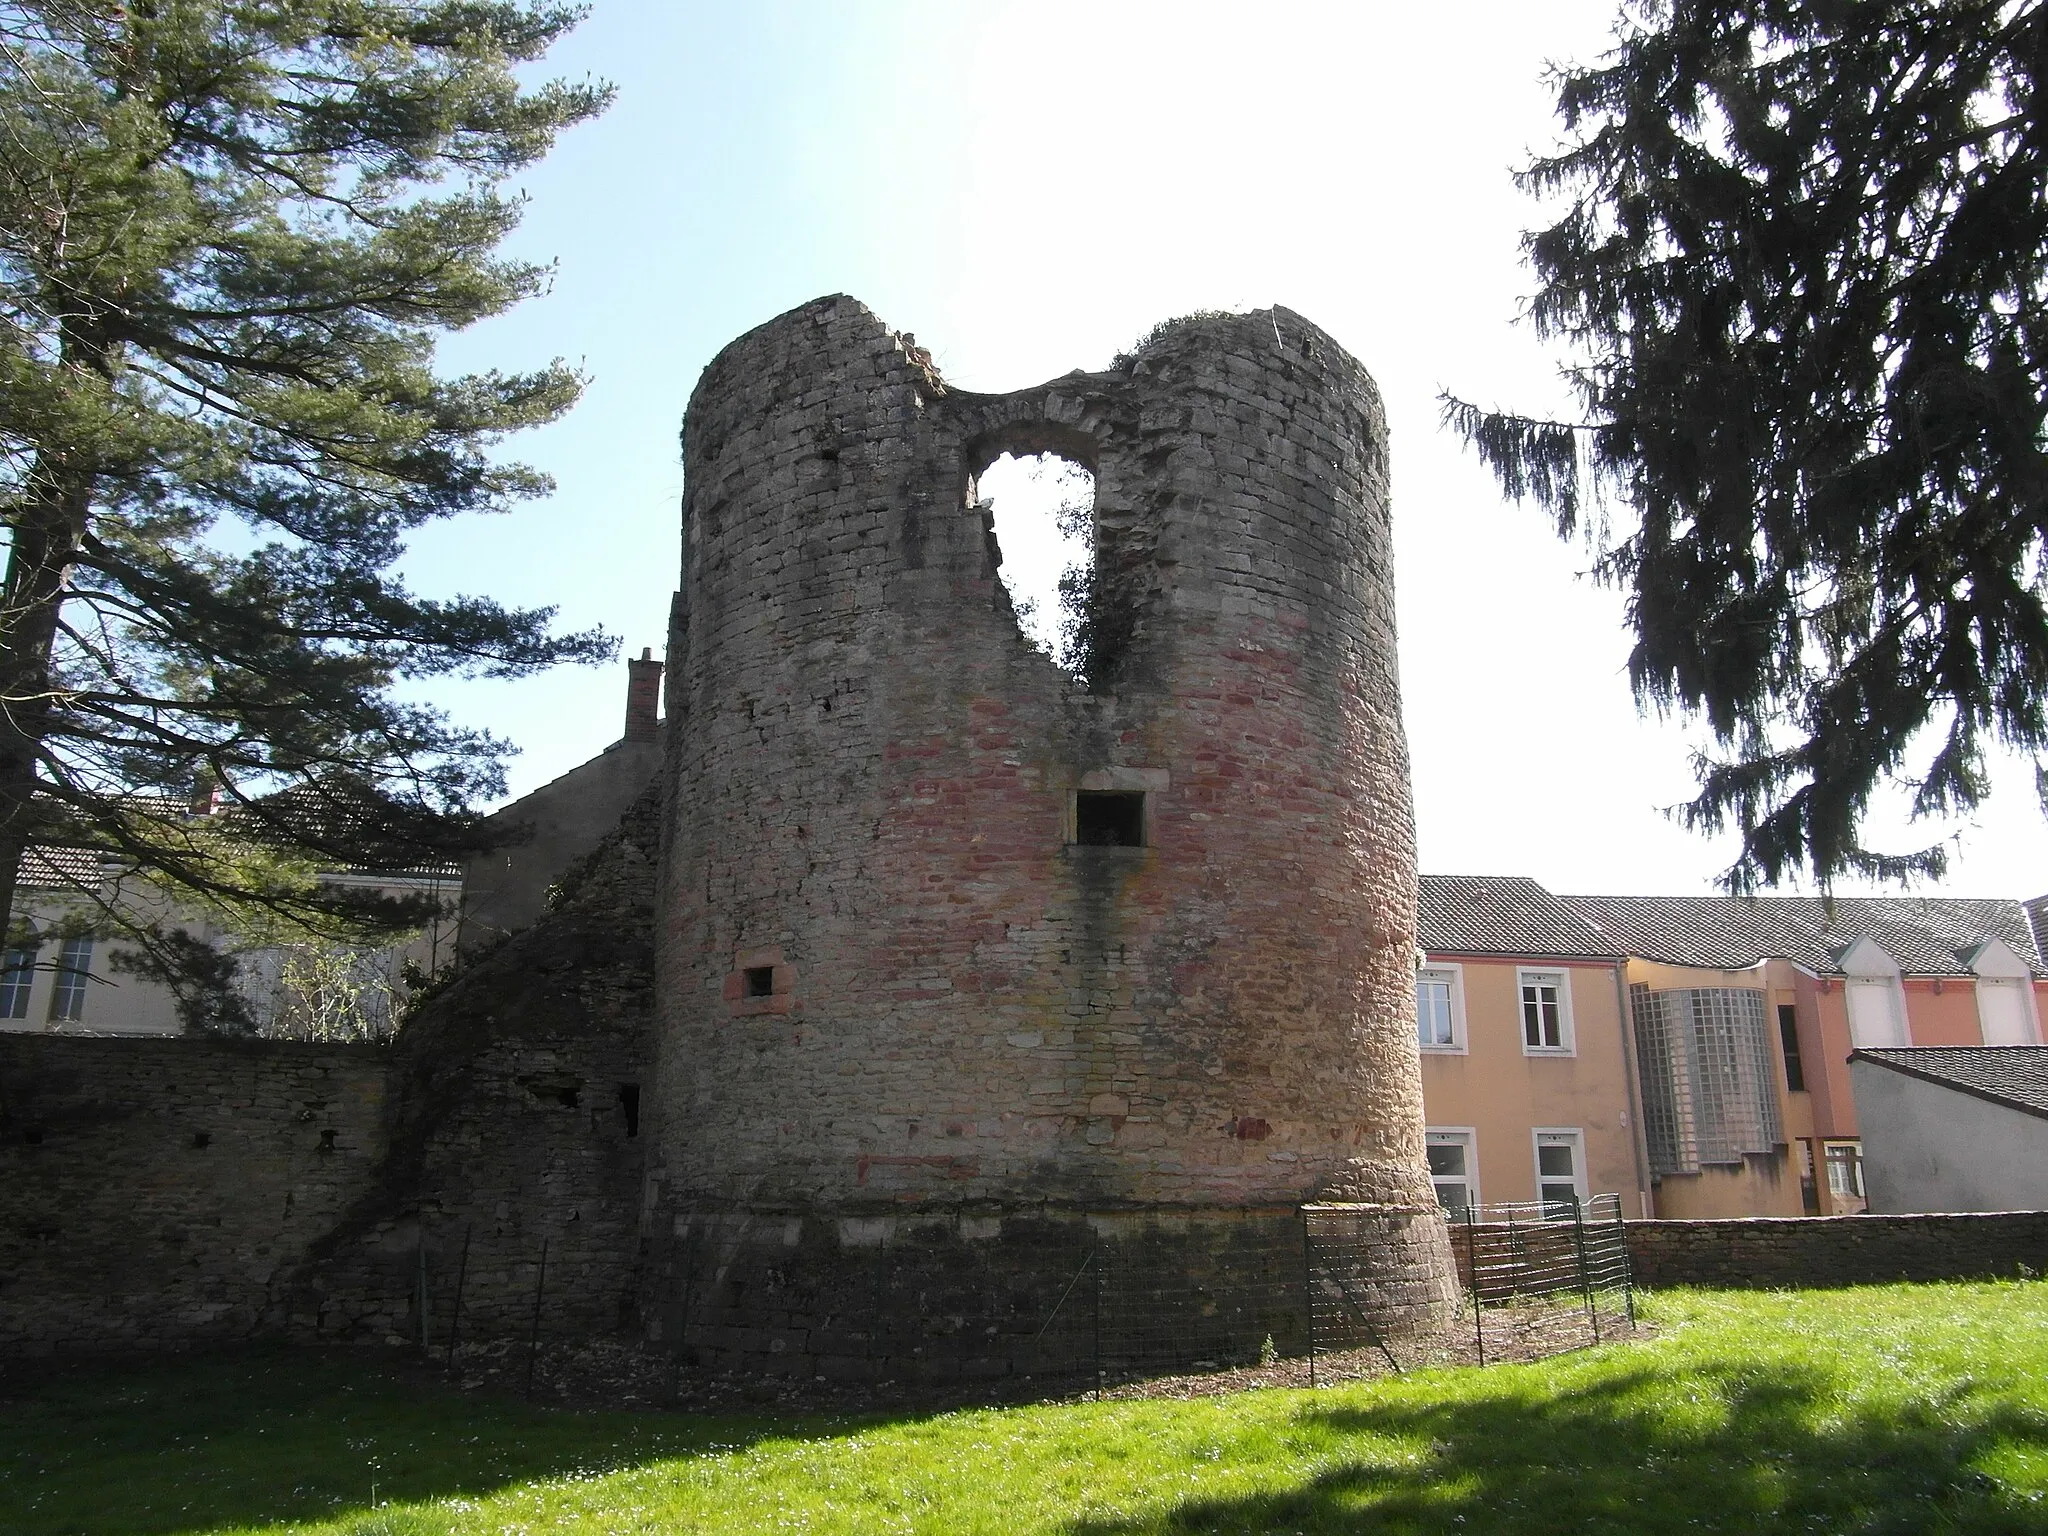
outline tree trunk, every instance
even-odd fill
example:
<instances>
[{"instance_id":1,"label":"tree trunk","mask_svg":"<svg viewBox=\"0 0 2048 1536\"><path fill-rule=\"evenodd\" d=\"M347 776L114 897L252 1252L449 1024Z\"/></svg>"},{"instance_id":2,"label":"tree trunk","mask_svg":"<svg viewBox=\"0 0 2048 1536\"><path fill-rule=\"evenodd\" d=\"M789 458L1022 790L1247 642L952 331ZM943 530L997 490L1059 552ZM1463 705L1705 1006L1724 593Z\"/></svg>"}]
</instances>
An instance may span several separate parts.
<instances>
[{"instance_id":1,"label":"tree trunk","mask_svg":"<svg viewBox=\"0 0 2048 1536\"><path fill-rule=\"evenodd\" d=\"M23 856L35 833L38 765L51 722L54 699L50 663L66 587L89 516L93 478L89 471L64 463L61 455L40 455L12 532L12 545L4 585L0 590L0 933L12 931L16 896Z\"/></svg>"}]
</instances>

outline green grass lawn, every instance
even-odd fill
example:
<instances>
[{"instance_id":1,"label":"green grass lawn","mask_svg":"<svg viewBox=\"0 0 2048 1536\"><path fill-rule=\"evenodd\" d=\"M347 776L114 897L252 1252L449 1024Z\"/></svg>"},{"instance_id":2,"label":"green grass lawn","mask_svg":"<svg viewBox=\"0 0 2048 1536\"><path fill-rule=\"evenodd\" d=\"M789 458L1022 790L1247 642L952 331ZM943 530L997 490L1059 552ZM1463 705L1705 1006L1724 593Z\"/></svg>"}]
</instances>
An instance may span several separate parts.
<instances>
[{"instance_id":1,"label":"green grass lawn","mask_svg":"<svg viewBox=\"0 0 2048 1536\"><path fill-rule=\"evenodd\" d=\"M1148 1532L2048 1532L2048 1284L2020 1282L1793 1293L1671 1292L1649 1301L1658 1337L1521 1366L1444 1369L1324 1391L1259 1391L1203 1400L1090 1403L917 1415L792 1419L560 1411L412 1386L372 1365L328 1356L268 1354L83 1377L0 1406L0 1530L12 1536L106 1533L348 1532L352 1536L673 1531L1062 1532L1093 1536Z\"/></svg>"}]
</instances>

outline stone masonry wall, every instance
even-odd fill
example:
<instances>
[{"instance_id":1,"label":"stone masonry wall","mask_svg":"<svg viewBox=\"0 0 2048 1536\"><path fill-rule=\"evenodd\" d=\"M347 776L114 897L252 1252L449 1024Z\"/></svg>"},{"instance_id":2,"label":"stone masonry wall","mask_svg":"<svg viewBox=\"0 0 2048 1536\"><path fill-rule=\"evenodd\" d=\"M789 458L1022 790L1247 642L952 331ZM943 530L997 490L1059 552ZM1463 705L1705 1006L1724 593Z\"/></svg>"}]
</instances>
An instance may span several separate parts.
<instances>
[{"instance_id":1,"label":"stone masonry wall","mask_svg":"<svg viewBox=\"0 0 2048 1536\"><path fill-rule=\"evenodd\" d=\"M0 1034L0 1355L147 1349L246 1338L272 1325L294 1269L371 1184L384 1147L385 1053L374 1047L178 1038L66 1037Z\"/></svg>"},{"instance_id":2,"label":"stone masonry wall","mask_svg":"<svg viewBox=\"0 0 2048 1536\"><path fill-rule=\"evenodd\" d=\"M635 1334L643 1165L639 1094L650 1051L652 878L658 789L646 795L587 860L564 875L557 909L467 970L416 1014L390 1049L285 1042L0 1035L0 1355L185 1346L268 1335L389 1343L448 1340L460 1282L463 1338L526 1333L545 1244L544 1338Z\"/></svg>"},{"instance_id":3,"label":"stone masonry wall","mask_svg":"<svg viewBox=\"0 0 2048 1536\"><path fill-rule=\"evenodd\" d=\"M1371 380L1328 336L1286 310L1182 325L1125 368L995 397L947 390L858 302L836 297L807 305L732 343L706 371L686 418L686 569L671 641L671 796L662 899L659 1178L678 1209L735 1202L842 1210L995 1200L1224 1206L1327 1194L1429 1206L1412 1014L1413 847L1395 664L1383 414ZM1062 452L1094 470L1101 565L1110 572L1120 656L1087 693L1024 638L1010 612L974 474L1003 450ZM1143 848L1075 847L1069 821L1077 789L1145 790L1150 833ZM748 968L773 968L773 996L741 996Z\"/></svg>"},{"instance_id":4,"label":"stone masonry wall","mask_svg":"<svg viewBox=\"0 0 2048 1536\"><path fill-rule=\"evenodd\" d=\"M462 1338L525 1334L539 1286L543 1336L581 1338L635 1328L644 1137L640 1095L650 1051L653 848L660 790L648 790L590 856L561 877L558 904L533 926L466 967L448 988L416 1011L394 1046L390 1147L373 1188L339 1221L297 1276L289 1298L293 1331L321 1338L419 1340L422 1260L428 1344L448 1340L460 1284Z\"/></svg>"},{"instance_id":5,"label":"stone masonry wall","mask_svg":"<svg viewBox=\"0 0 2048 1536\"><path fill-rule=\"evenodd\" d=\"M1431 1211L1412 1014L1414 847L1395 663L1384 417L1371 379L1329 336L1285 309L1169 326L1122 367L1000 396L954 391L862 305L840 296L796 309L730 345L705 371L686 416L685 566L670 638L669 777L656 940L660 1018L652 1195L661 1245L724 1215L825 1221L888 1213L1177 1212L1190 1221L1317 1196ZM1002 451L1061 453L1095 472L1099 648L1085 687L1025 640L998 576L1001 556L974 479ZM1145 794L1144 847L1078 846L1074 797L1098 790ZM1447 1249L1417 1259L1443 1309L1452 1297ZM729 1258L744 1271L771 1263L748 1239ZM664 1258L663 1306L679 1281Z\"/></svg>"},{"instance_id":6,"label":"stone masonry wall","mask_svg":"<svg viewBox=\"0 0 2048 1536\"><path fill-rule=\"evenodd\" d=\"M1628 1222L1627 1240L1636 1283L1648 1287L1684 1285L1711 1287L1828 1287L1891 1282L2013 1278L2024 1268L2036 1275L2048 1274L2048 1212L2018 1212Z\"/></svg>"}]
</instances>

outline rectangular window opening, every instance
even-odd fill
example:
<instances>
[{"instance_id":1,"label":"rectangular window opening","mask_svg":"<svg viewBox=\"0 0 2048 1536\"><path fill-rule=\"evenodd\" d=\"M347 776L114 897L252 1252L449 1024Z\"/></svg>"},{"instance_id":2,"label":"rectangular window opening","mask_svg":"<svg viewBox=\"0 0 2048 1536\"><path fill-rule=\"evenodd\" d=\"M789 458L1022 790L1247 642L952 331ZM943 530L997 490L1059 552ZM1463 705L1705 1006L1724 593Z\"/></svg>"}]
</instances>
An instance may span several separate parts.
<instances>
[{"instance_id":1,"label":"rectangular window opening","mask_svg":"<svg viewBox=\"0 0 2048 1536\"><path fill-rule=\"evenodd\" d=\"M33 946L7 949L0 964L0 1019L17 1020L27 1019L38 949Z\"/></svg>"},{"instance_id":2,"label":"rectangular window opening","mask_svg":"<svg viewBox=\"0 0 2048 1536\"><path fill-rule=\"evenodd\" d=\"M618 1096L624 1118L625 1134L628 1139L637 1138L639 1128L640 1088L637 1083L619 1084Z\"/></svg>"},{"instance_id":3,"label":"rectangular window opening","mask_svg":"<svg viewBox=\"0 0 2048 1536\"><path fill-rule=\"evenodd\" d=\"M1794 1005L1780 1004L1777 1009L1788 1091L1798 1092L1805 1091L1805 1086L1796 1025L1796 1009Z\"/></svg>"},{"instance_id":4,"label":"rectangular window opening","mask_svg":"<svg viewBox=\"0 0 2048 1536\"><path fill-rule=\"evenodd\" d=\"M1461 1221L1477 1215L1477 1170L1471 1131L1427 1131L1426 1147L1430 1176L1440 1205L1451 1218Z\"/></svg>"},{"instance_id":5,"label":"rectangular window opening","mask_svg":"<svg viewBox=\"0 0 2048 1536\"><path fill-rule=\"evenodd\" d=\"M1582 1138L1577 1130L1536 1131L1535 1141L1538 1196L1546 1219L1574 1219L1587 1197Z\"/></svg>"},{"instance_id":6,"label":"rectangular window opening","mask_svg":"<svg viewBox=\"0 0 2048 1536\"><path fill-rule=\"evenodd\" d=\"M1417 972L1416 997L1418 1043L1424 1050L1454 1050L1462 1048L1455 996L1457 971L1446 968L1425 968Z\"/></svg>"},{"instance_id":7,"label":"rectangular window opening","mask_svg":"<svg viewBox=\"0 0 2048 1536\"><path fill-rule=\"evenodd\" d=\"M1087 791L1077 791L1075 805L1075 844L1082 846L1106 846L1137 847L1144 845L1144 791Z\"/></svg>"},{"instance_id":8,"label":"rectangular window opening","mask_svg":"<svg viewBox=\"0 0 2048 1536\"><path fill-rule=\"evenodd\" d=\"M91 968L93 941L90 936L64 940L57 963L49 1015L51 1021L74 1022L83 1020L87 984Z\"/></svg>"},{"instance_id":9,"label":"rectangular window opening","mask_svg":"<svg viewBox=\"0 0 2048 1536\"><path fill-rule=\"evenodd\" d=\"M743 996L750 999L771 997L774 991L772 966L746 967L743 971Z\"/></svg>"},{"instance_id":10,"label":"rectangular window opening","mask_svg":"<svg viewBox=\"0 0 2048 1536\"><path fill-rule=\"evenodd\" d=\"M1519 973L1520 999L1524 1030L1525 1051L1570 1053L1572 1049L1565 972L1524 970Z\"/></svg>"}]
</instances>

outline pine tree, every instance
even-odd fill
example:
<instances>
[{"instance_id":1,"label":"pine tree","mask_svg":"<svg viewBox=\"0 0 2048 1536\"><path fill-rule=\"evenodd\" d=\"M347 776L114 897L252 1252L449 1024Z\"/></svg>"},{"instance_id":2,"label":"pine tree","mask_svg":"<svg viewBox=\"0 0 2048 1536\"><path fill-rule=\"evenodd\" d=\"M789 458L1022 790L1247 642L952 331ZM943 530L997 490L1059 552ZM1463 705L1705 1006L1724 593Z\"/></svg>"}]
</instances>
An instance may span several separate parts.
<instances>
[{"instance_id":1,"label":"pine tree","mask_svg":"<svg viewBox=\"0 0 2048 1536\"><path fill-rule=\"evenodd\" d=\"M2043 434L2048 379L2048 146L2041 93L2048 68L2048 18L2040 1L1984 0L1654 0L1625 13L1614 50L1596 65L1555 74L1565 147L1519 173L1525 190L1562 201L1558 221L1524 239L1539 284L1530 312L1539 333L1562 344L1582 420L1559 423L1444 398L1445 418L1480 453L1511 497L1532 499L1599 550L1598 573L1625 591L1633 634L1630 675L1641 702L1704 719L1718 745L1698 760L1698 792L1683 814L1695 829L1738 828L1743 848L1726 881L1739 892L1791 876L1939 877L1942 845L1888 854L1866 848L1861 831L1874 791L1890 780L1911 786L1916 815L1967 811L1986 794L1985 748L1994 741L2037 755L2048 742L2048 619L2043 602L2048 473Z\"/></svg>"},{"instance_id":2,"label":"pine tree","mask_svg":"<svg viewBox=\"0 0 2048 1536\"><path fill-rule=\"evenodd\" d=\"M521 213L504 181L545 154L558 131L603 109L607 88L558 82L524 89L516 74L579 19L575 10L532 0L0 0L0 498L10 545L0 608L0 919L11 910L25 846L43 842L89 848L173 895L208 905L250 903L346 938L419 919L309 878L316 867L401 868L448 857L473 843L472 799L500 789L503 743L397 697L403 681L448 673L500 677L611 653L607 636L551 633L552 610L513 611L482 597L427 600L392 572L410 530L460 513L496 511L550 489L545 477L492 456L503 434L558 418L577 398L581 379L559 361L533 372L438 376L435 341L542 289L548 269L495 254ZM196 781L222 795L228 819L185 815Z\"/></svg>"}]
</instances>

